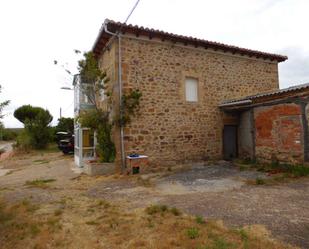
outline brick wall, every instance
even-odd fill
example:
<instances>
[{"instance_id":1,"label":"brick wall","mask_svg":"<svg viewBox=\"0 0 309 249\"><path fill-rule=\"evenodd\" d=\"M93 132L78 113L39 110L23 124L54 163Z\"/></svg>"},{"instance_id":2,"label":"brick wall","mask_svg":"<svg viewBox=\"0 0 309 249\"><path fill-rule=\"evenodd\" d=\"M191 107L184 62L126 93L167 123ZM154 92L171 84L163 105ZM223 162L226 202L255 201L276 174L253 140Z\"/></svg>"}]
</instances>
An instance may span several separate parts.
<instances>
[{"instance_id":1,"label":"brick wall","mask_svg":"<svg viewBox=\"0 0 309 249\"><path fill-rule=\"evenodd\" d=\"M304 158L303 149L303 129L302 124L301 107L297 104L292 103L288 104L281 104L264 107L258 107L254 109L255 129L255 141L256 147L255 149L257 158L263 161L267 161L278 160L282 162L295 163L303 162Z\"/></svg>"},{"instance_id":2,"label":"brick wall","mask_svg":"<svg viewBox=\"0 0 309 249\"><path fill-rule=\"evenodd\" d=\"M124 91L128 92L130 89L139 88L143 94L138 115L133 118L131 124L124 129L126 154L133 152L148 155L151 163L166 164L177 162L195 161L207 158L221 158L222 152L222 131L223 127L222 114L217 106L222 100L240 97L278 88L278 76L277 63L258 59L190 47L181 47L168 42L140 41L133 38L122 38L122 76ZM199 80L199 101L195 104L186 102L184 96L184 77L193 77ZM116 146L119 153L120 148Z\"/></svg>"}]
</instances>

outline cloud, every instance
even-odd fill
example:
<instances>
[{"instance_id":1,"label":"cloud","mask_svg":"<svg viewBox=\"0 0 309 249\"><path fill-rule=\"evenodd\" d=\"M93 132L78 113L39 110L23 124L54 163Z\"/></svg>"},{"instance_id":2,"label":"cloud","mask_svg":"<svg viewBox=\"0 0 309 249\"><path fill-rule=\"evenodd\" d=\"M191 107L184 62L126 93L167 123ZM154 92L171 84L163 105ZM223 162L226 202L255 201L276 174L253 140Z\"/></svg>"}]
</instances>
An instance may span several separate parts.
<instances>
[{"instance_id":1,"label":"cloud","mask_svg":"<svg viewBox=\"0 0 309 249\"><path fill-rule=\"evenodd\" d=\"M299 47L288 47L278 51L279 54L283 54L288 56L289 58L287 61L279 64L280 87L283 88L288 86L300 84L305 83L309 83L309 51L307 51Z\"/></svg>"}]
</instances>

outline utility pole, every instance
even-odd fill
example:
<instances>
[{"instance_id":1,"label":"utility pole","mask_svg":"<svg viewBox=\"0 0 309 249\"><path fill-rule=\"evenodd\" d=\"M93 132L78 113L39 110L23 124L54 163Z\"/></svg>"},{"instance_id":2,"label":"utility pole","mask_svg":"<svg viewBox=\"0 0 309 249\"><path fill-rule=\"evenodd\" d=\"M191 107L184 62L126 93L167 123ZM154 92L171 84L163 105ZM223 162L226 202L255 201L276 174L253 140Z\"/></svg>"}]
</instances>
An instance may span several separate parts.
<instances>
[{"instance_id":1,"label":"utility pole","mask_svg":"<svg viewBox=\"0 0 309 249\"><path fill-rule=\"evenodd\" d=\"M60 106L60 118L62 118L62 108Z\"/></svg>"}]
</instances>

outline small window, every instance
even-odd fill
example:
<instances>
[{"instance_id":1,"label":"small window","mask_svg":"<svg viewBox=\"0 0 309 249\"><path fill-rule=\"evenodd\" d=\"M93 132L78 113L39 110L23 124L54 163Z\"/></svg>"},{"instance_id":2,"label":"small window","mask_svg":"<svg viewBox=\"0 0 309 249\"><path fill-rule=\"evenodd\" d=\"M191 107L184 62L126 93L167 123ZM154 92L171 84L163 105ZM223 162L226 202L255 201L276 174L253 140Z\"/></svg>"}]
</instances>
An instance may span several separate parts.
<instances>
[{"instance_id":1,"label":"small window","mask_svg":"<svg viewBox=\"0 0 309 249\"><path fill-rule=\"evenodd\" d=\"M185 81L185 93L186 101L191 102L197 102L198 100L198 80L193 78L186 78Z\"/></svg>"}]
</instances>

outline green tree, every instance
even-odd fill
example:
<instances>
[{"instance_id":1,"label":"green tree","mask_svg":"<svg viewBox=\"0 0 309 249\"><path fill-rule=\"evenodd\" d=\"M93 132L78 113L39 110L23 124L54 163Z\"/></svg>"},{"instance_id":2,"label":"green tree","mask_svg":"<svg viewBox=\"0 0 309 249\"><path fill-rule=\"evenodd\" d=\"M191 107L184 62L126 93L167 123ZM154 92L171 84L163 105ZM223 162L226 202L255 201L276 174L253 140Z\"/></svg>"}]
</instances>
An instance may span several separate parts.
<instances>
[{"instance_id":1,"label":"green tree","mask_svg":"<svg viewBox=\"0 0 309 249\"><path fill-rule=\"evenodd\" d=\"M14 117L18 120L24 124L27 122L28 124L33 122L40 111L44 111L42 108L38 107L34 107L30 105L23 105L14 111Z\"/></svg>"},{"instance_id":2,"label":"green tree","mask_svg":"<svg viewBox=\"0 0 309 249\"><path fill-rule=\"evenodd\" d=\"M59 119L58 118L58 123L56 127L56 132L64 131L69 132L73 134L74 132L74 119L72 118L67 118L63 117Z\"/></svg>"},{"instance_id":3,"label":"green tree","mask_svg":"<svg viewBox=\"0 0 309 249\"><path fill-rule=\"evenodd\" d=\"M78 62L78 69L82 82L90 84L95 84L106 77L106 73L101 71L99 67L98 62L93 53L94 52L87 52L85 53L84 54L84 58Z\"/></svg>"},{"instance_id":4,"label":"green tree","mask_svg":"<svg viewBox=\"0 0 309 249\"><path fill-rule=\"evenodd\" d=\"M15 110L14 117L24 124L25 130L26 135L30 138L30 142L31 146L37 149L41 149L46 147L48 143L51 139L50 133L50 129L49 125L53 118L49 111L44 109L40 107L34 107L30 105L24 105ZM24 141L19 140L21 144Z\"/></svg>"}]
</instances>

